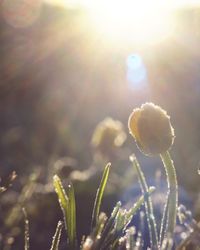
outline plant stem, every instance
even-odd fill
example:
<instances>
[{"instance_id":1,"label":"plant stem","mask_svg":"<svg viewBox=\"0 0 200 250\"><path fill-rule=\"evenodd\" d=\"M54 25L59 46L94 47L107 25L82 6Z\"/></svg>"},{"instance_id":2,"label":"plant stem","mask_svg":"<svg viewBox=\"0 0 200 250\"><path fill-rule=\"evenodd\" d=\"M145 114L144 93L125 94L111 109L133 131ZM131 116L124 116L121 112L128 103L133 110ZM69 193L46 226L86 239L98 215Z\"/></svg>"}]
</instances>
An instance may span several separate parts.
<instances>
[{"instance_id":1,"label":"plant stem","mask_svg":"<svg viewBox=\"0 0 200 250\"><path fill-rule=\"evenodd\" d=\"M146 213L149 230L151 247L152 250L157 249L158 249L158 242L157 227L154 215L153 209L152 200L150 196L148 196L145 200L145 213ZM143 172L138 161L134 155L133 154L130 158L137 172L141 188L143 195L148 192L149 189Z\"/></svg>"},{"instance_id":2,"label":"plant stem","mask_svg":"<svg viewBox=\"0 0 200 250\"><path fill-rule=\"evenodd\" d=\"M165 168L167 178L168 188L168 193L169 197L168 204L168 222L166 227L166 231L165 231L167 236L173 238L174 228L175 230L177 212L178 198L178 189L177 182L176 171L172 160L170 155L168 151L165 151L167 152L161 154L160 156L162 160L163 164Z\"/></svg>"}]
</instances>

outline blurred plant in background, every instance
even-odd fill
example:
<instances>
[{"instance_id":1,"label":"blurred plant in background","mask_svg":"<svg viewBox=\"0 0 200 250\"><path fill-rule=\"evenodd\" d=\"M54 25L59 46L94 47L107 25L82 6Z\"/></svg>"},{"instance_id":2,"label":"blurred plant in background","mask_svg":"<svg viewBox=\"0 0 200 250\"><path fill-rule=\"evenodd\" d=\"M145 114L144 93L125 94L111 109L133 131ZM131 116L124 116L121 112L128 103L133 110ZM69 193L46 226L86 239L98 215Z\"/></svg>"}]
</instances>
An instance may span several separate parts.
<instances>
[{"instance_id":1,"label":"blurred plant in background","mask_svg":"<svg viewBox=\"0 0 200 250\"><path fill-rule=\"evenodd\" d=\"M95 129L92 139L92 144L102 155L103 156L111 157L113 154L115 149L121 146L122 146L126 139L126 135L124 131L123 124L119 121L111 119L113 118L108 117L103 120L103 121L99 123Z\"/></svg>"}]
</instances>

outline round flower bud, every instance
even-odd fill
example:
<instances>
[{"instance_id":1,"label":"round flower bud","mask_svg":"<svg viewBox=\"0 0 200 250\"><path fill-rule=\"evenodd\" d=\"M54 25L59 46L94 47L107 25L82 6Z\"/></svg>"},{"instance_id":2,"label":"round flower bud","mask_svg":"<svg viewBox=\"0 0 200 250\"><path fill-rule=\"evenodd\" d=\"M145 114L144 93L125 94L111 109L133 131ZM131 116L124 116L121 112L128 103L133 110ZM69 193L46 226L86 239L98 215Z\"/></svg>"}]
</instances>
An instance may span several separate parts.
<instances>
[{"instance_id":1,"label":"round flower bud","mask_svg":"<svg viewBox=\"0 0 200 250\"><path fill-rule=\"evenodd\" d=\"M167 114L165 110L158 106L152 103L145 103L140 108L134 109L130 116L128 121L128 125L130 133L134 138L136 142L138 147L144 154L154 156L152 155L157 155L167 151L172 145L174 140L174 130L170 122L170 118Z\"/></svg>"}]
</instances>

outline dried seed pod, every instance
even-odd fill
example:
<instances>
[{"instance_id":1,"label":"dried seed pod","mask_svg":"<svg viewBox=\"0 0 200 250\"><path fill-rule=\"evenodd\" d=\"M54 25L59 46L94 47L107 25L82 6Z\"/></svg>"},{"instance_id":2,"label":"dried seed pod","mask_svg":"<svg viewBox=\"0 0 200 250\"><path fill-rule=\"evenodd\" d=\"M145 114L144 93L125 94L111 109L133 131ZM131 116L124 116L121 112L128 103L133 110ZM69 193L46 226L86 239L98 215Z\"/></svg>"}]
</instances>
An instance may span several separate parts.
<instances>
[{"instance_id":1,"label":"dried seed pod","mask_svg":"<svg viewBox=\"0 0 200 250\"><path fill-rule=\"evenodd\" d=\"M172 145L174 140L174 130L170 122L170 118L167 114L165 110L158 106L152 103L145 103L140 108L134 109L129 118L128 123L129 130L131 134L134 138L136 142L138 147L144 154L152 156L160 154L167 151Z\"/></svg>"}]
</instances>

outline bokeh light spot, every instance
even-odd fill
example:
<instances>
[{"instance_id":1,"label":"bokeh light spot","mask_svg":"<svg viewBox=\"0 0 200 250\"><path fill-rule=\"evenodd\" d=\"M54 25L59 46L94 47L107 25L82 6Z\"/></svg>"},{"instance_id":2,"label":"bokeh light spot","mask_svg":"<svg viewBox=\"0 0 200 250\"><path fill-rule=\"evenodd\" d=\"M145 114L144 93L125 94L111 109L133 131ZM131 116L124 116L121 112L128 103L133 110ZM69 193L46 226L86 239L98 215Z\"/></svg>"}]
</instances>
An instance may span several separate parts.
<instances>
[{"instance_id":1,"label":"bokeh light spot","mask_svg":"<svg viewBox=\"0 0 200 250\"><path fill-rule=\"evenodd\" d=\"M129 55L127 59L127 80L129 84L130 88L135 89L141 89L147 86L147 73L146 68L141 57L137 54L131 54L133 55Z\"/></svg>"}]
</instances>

